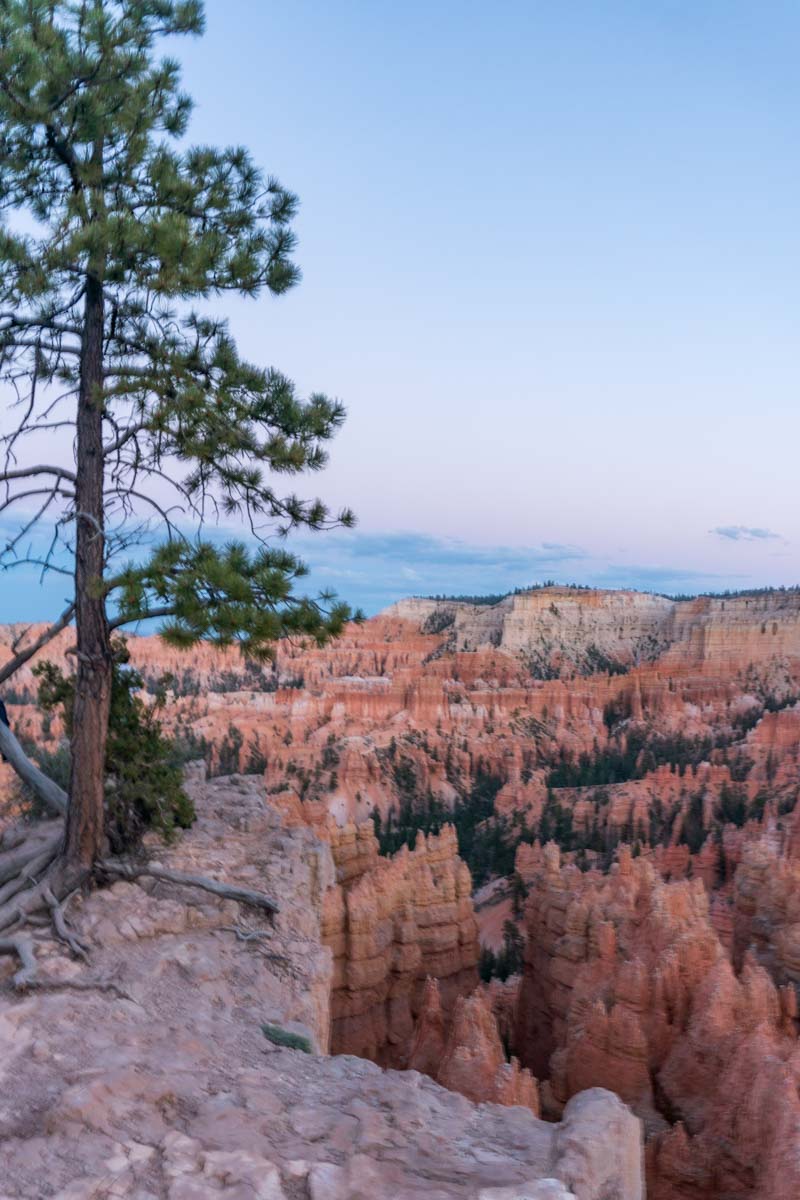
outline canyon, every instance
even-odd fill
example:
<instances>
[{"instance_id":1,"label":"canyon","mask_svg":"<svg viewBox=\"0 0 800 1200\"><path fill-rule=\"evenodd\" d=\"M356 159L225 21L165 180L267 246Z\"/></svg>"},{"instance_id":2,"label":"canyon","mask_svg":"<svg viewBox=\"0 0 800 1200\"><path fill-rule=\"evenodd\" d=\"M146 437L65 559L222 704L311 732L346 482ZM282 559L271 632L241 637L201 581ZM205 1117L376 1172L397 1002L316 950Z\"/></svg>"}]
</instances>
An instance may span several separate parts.
<instances>
[{"instance_id":1,"label":"canyon","mask_svg":"<svg viewBox=\"0 0 800 1200\"><path fill-rule=\"evenodd\" d=\"M239 792L248 799L228 856L228 831L215 851L217 868L253 875L250 857L268 825L279 845L304 847L296 887L314 897L298 924L314 953L300 955L307 978L280 1001L280 1019L310 1033L323 1073L357 1061L400 1090L421 1078L443 1108L463 1103L556 1131L615 1094L645 1139L646 1194L659 1200L786 1200L800 1194L800 1065L798 997L800 970L800 592L781 591L679 600L633 593L544 586L492 603L414 599L401 602L322 648L283 644L268 667L204 646L184 657L152 636L129 638L130 655L149 695L168 687L162 719L186 760L203 759L211 780L197 784L202 818L169 854L189 855L211 818L225 822ZM4 690L12 722L27 744L55 764L63 731L36 706L36 680L26 665ZM528 1195L528 1180L510 1170L447 1195ZM624 1135L610 1172L633 1177L639 1132ZM554 1171L555 1186L593 1197L603 1165L584 1171L590 1185ZM26 804L0 766L0 795L9 818ZM72 638L68 629L38 657L67 665ZM87 900L87 913L113 907L120 884ZM24 629L0 630L0 665ZM294 1186L282 1161L275 1167L287 1197ZM518 944L522 951L502 969L503 954ZM598 1120L618 1121L618 1110L604 1107ZM303 903L290 888L292 921ZM301 1178L309 1196L315 1166Z\"/></svg>"},{"instance_id":2,"label":"canyon","mask_svg":"<svg viewBox=\"0 0 800 1200\"><path fill-rule=\"evenodd\" d=\"M206 780L195 767L188 785L198 815L193 827L170 848L151 838L145 852L175 869L267 888L281 909L268 927L243 905L155 880L119 883L72 900L69 919L89 949L89 963L74 962L46 928L37 933L38 987L14 990L5 959L0 962L0 1162L0 1195L21 1200L200 1200L223 1195L230 1200L603 1200L643 1200L640 1121L608 1090L589 1089L569 1102L559 1123L541 1121L511 1093L504 1103L471 1100L413 1070L385 1070L367 1058L327 1053L336 1032L330 1021L335 959L323 932L347 873L343 855L306 827L294 825L266 799L262 782L249 776ZM453 865L451 839L420 848L418 871L429 854L431 871ZM427 905L429 925L449 928Z\"/></svg>"}]
</instances>

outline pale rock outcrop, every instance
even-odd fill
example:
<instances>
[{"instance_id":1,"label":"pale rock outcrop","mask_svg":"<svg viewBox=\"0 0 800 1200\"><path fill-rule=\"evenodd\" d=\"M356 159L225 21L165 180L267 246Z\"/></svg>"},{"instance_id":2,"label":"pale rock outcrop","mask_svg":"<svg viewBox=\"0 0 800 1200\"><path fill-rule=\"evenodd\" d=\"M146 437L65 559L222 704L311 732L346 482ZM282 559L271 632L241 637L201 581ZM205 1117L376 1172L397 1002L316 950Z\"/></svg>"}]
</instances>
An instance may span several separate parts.
<instances>
[{"instance_id":1,"label":"pale rock outcrop","mask_svg":"<svg viewBox=\"0 0 800 1200\"><path fill-rule=\"evenodd\" d=\"M191 784L200 819L172 848L152 842L148 851L178 869L204 872L269 891L282 906L273 927L247 942L235 936L260 919L233 903L163 883L121 884L71 901L70 917L91 948L89 964L73 962L43 928L37 935L37 953L47 989L21 996L10 989L11 962L0 959L0 1189L4 1200L294 1200L398 1200L474 1200L488 1189L507 1188L506 1194L598 1200L642 1200L641 1178L629 1165L641 1161L639 1123L610 1092L571 1102L561 1125L542 1123L526 1108L473 1103L415 1072L384 1071L364 1059L309 1054L276 1046L260 1030L264 1022L305 1036L321 1049L328 1036L320 1001L330 983L331 955L319 942L324 897L335 885L331 849L307 829L290 829L262 798L257 780L233 779Z\"/></svg>"}]
</instances>

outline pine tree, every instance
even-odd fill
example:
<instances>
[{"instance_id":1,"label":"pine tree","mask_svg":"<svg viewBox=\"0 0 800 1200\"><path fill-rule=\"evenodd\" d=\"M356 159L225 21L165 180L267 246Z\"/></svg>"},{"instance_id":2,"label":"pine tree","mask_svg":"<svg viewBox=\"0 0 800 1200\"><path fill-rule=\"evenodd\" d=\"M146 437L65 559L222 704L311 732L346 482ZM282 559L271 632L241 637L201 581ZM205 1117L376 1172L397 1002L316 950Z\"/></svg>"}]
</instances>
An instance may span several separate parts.
<instances>
[{"instance_id":1,"label":"pine tree","mask_svg":"<svg viewBox=\"0 0 800 1200\"><path fill-rule=\"evenodd\" d=\"M4 0L0 6L0 251L0 379L12 401L15 429L3 433L0 509L35 504L0 558L4 568L35 560L72 580L75 595L60 618L0 674L0 682L74 618L77 643L72 762L62 867L72 884L90 873L103 849L103 773L112 685L112 630L152 616L164 619L163 636L181 648L206 638L220 646L239 645L253 660L269 655L276 639L291 633L322 641L340 631L350 611L328 594L312 600L293 591L307 568L273 538L300 526L315 530L354 520L349 510L332 515L321 501L282 493L276 479L325 465L325 445L343 423L343 407L319 393L303 401L281 372L245 361L213 302L227 294L280 296L298 281L291 224L296 198L257 168L245 148L184 147L192 100L181 90L178 64L159 50L164 37L202 34L204 20L201 0ZM33 456L39 434L58 428L72 433L74 453L47 464ZM239 542L223 545L203 530L216 518L233 519L251 534L251 550ZM53 542L39 555L25 548L35 522L45 522Z\"/></svg>"}]
</instances>

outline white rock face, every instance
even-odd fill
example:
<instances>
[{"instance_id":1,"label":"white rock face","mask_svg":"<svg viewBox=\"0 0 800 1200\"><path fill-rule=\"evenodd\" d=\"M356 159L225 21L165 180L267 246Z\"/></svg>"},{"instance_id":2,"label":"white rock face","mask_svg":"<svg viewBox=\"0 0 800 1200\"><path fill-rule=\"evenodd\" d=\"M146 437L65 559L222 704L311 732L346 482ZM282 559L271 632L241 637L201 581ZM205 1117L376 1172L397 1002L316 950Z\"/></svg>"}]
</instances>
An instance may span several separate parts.
<instances>
[{"instance_id":1,"label":"white rock face","mask_svg":"<svg viewBox=\"0 0 800 1200\"><path fill-rule=\"evenodd\" d=\"M488 645L529 660L534 673L544 677L576 673L591 674L663 658L665 666L684 664L712 667L733 661L760 663L800 656L800 592L775 592L721 599L702 597L685 602L640 592L550 587L512 595L493 605L419 599L403 600L387 610L387 615L414 622L424 632L442 632L451 650L472 651Z\"/></svg>"},{"instance_id":2,"label":"white rock face","mask_svg":"<svg viewBox=\"0 0 800 1200\"><path fill-rule=\"evenodd\" d=\"M272 1045L260 1031L265 1021L306 1036L320 1049L327 1044L331 962L318 937L321 896L334 879L329 850L306 829L286 829L263 801L260 780L236 778L192 783L200 820L175 847L151 851L178 869L207 874L267 891L278 899L282 909L269 936L242 942L231 929L264 922L235 904L167 885L119 883L72 905L70 916L93 948L89 966L69 961L59 946L43 938L38 947L42 976L53 982L74 979L115 985L129 1000L105 990L51 989L20 998L8 986L13 964L0 959L0 1200L199 1200L223 1195L228 1200L605 1200L642 1200L640 1122L610 1093L594 1092L573 1099L560 1126L537 1121L527 1109L473 1104L414 1072L385 1072L363 1059L309 1054Z\"/></svg>"}]
</instances>

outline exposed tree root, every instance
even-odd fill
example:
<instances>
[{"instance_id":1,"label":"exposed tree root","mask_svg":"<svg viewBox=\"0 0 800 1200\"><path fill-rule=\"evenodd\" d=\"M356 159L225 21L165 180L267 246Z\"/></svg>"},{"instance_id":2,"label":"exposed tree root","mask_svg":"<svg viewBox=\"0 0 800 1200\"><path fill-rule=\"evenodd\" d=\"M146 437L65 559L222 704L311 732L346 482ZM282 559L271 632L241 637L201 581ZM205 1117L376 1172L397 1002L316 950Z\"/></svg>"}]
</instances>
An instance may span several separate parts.
<instances>
[{"instance_id":1,"label":"exposed tree root","mask_svg":"<svg viewBox=\"0 0 800 1200\"><path fill-rule=\"evenodd\" d=\"M18 990L41 986L46 982L38 979L34 942L23 932L26 926L38 926L40 913L49 914L48 924L52 926L55 936L68 945L73 954L87 961L87 950L69 928L64 913L63 902L82 880L71 877L54 861L61 843L60 837L37 841L38 855L29 856L16 877L8 880L0 890L0 954L17 955L22 967L13 977L12 984Z\"/></svg>"},{"instance_id":2,"label":"exposed tree root","mask_svg":"<svg viewBox=\"0 0 800 1200\"><path fill-rule=\"evenodd\" d=\"M220 932L229 932L234 933L238 941L248 943L272 936L272 931L260 929L250 930L244 928L240 926L225 926L220 928Z\"/></svg>"},{"instance_id":3,"label":"exposed tree root","mask_svg":"<svg viewBox=\"0 0 800 1200\"><path fill-rule=\"evenodd\" d=\"M106 992L114 995L118 998L139 1004L132 995L109 980L77 979L45 979L35 976L18 990L52 991L63 990L68 990L85 992L94 991Z\"/></svg>"},{"instance_id":4,"label":"exposed tree root","mask_svg":"<svg viewBox=\"0 0 800 1200\"><path fill-rule=\"evenodd\" d=\"M33 943L30 937L19 934L11 937L0 938L0 954L16 955L20 959L21 967L12 978L12 983L16 990L24 990L32 985L36 979L37 973L37 963L33 948Z\"/></svg>"},{"instance_id":5,"label":"exposed tree root","mask_svg":"<svg viewBox=\"0 0 800 1200\"><path fill-rule=\"evenodd\" d=\"M53 860L58 852L63 834L63 826L61 822L54 824L49 822L46 827L38 826L26 832L9 839L10 845L0 847L0 887L16 879L27 871L27 878L35 876L42 868L35 865L39 859L47 856L47 863ZM0 891L0 905L2 902L2 891Z\"/></svg>"},{"instance_id":6,"label":"exposed tree root","mask_svg":"<svg viewBox=\"0 0 800 1200\"><path fill-rule=\"evenodd\" d=\"M10 919L14 910L9 908L9 904L17 895L33 885L52 864L58 849L57 845L48 847L35 857L29 859L15 877L10 878L0 889L0 929L6 927L4 915L8 909Z\"/></svg>"},{"instance_id":7,"label":"exposed tree root","mask_svg":"<svg viewBox=\"0 0 800 1200\"><path fill-rule=\"evenodd\" d=\"M89 948L69 925L65 912L66 904L78 888L89 881L88 875L77 876L66 872L59 856L63 842L63 822L47 822L27 832L15 830L5 834L0 844L0 955L15 955L21 965L12 978L13 987L18 991L68 989L109 991L125 999L133 999L114 984L93 980L49 980L38 977L34 942L25 929L51 927L54 935L76 958L89 962ZM144 876L175 885L194 888L256 908L272 917L280 908L271 897L244 887L170 869L156 862L137 863L108 859L98 864L96 873L109 879L135 880ZM255 942L268 935L268 930L229 927L242 942ZM262 950L265 957L282 965L289 965L283 956Z\"/></svg>"},{"instance_id":8,"label":"exposed tree root","mask_svg":"<svg viewBox=\"0 0 800 1200\"><path fill-rule=\"evenodd\" d=\"M88 962L88 948L74 933L68 926L65 915L65 907L74 892L70 894L63 903L59 902L48 886L43 892L43 896L50 909L53 926L58 939L68 946L74 955Z\"/></svg>"},{"instance_id":9,"label":"exposed tree root","mask_svg":"<svg viewBox=\"0 0 800 1200\"><path fill-rule=\"evenodd\" d=\"M99 991L112 993L119 998L136 1003L134 997L114 983L108 980L80 979L46 979L39 976L33 941L29 936L19 933L10 937L0 938L0 955L16 955L21 963L20 969L12 976L12 984L15 990L20 992L68 990L81 991Z\"/></svg>"},{"instance_id":10,"label":"exposed tree root","mask_svg":"<svg viewBox=\"0 0 800 1200\"><path fill-rule=\"evenodd\" d=\"M99 864L99 870L107 875L132 881L140 877L148 877L182 886L198 888L225 899L229 899L258 908L272 915L281 911L276 901L264 894L236 885L225 884L207 877L192 875L170 869L156 863L125 863L115 860L105 860Z\"/></svg>"},{"instance_id":11,"label":"exposed tree root","mask_svg":"<svg viewBox=\"0 0 800 1200\"><path fill-rule=\"evenodd\" d=\"M10 929L25 922L29 917L42 911L52 911L50 896L58 904L74 889L79 880L69 879L52 863L52 859L43 855L27 867L18 880L9 881L3 890L13 892L0 907L0 936ZM47 872L36 882L36 876L42 870Z\"/></svg>"}]
</instances>

